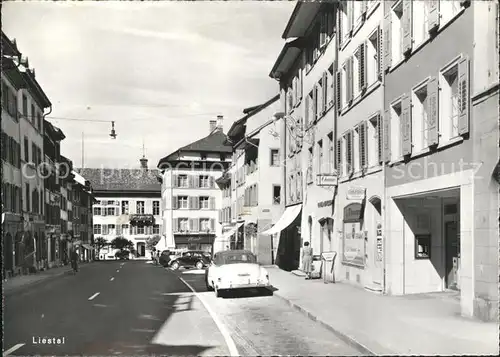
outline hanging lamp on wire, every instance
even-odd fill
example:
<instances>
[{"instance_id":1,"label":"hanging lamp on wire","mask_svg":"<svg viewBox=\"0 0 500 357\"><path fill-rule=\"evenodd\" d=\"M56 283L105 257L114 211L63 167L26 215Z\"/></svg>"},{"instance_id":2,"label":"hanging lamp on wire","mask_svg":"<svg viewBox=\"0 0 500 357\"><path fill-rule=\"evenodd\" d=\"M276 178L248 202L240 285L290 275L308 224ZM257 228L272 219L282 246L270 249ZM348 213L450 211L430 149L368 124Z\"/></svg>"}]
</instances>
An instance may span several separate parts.
<instances>
[{"instance_id":1,"label":"hanging lamp on wire","mask_svg":"<svg viewBox=\"0 0 500 357\"><path fill-rule=\"evenodd\" d=\"M109 134L112 139L116 139L117 135L114 127L114 121L110 122L112 123L111 133Z\"/></svg>"}]
</instances>

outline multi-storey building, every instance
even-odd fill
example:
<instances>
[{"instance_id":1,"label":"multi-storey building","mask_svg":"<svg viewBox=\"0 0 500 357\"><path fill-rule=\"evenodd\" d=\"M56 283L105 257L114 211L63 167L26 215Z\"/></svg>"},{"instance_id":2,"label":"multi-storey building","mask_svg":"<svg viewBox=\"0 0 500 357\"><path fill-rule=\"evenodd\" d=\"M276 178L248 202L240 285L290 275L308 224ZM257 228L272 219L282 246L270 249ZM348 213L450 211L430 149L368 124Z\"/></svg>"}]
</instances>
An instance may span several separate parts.
<instances>
[{"instance_id":1,"label":"multi-storey building","mask_svg":"<svg viewBox=\"0 0 500 357\"><path fill-rule=\"evenodd\" d=\"M497 214L498 200L498 185L491 176L498 161L498 119L498 108L490 105L498 96L488 99L488 88L498 86L498 62L492 30L483 30L482 21L498 26L493 2L449 1L426 1L420 6L408 1L384 2L384 66L385 74L384 123L384 158L386 162L385 235L386 291L395 294L401 294L451 290L459 291L462 314L470 316L474 315L489 319L498 317L498 261L496 256L498 243L498 230L493 221ZM480 97L490 103L482 106ZM472 110L472 104L477 104L476 111ZM477 49L476 40L482 45Z\"/></svg>"},{"instance_id":2,"label":"multi-storey building","mask_svg":"<svg viewBox=\"0 0 500 357\"><path fill-rule=\"evenodd\" d=\"M18 248L23 228L22 203L22 189L20 125L18 114L17 100L18 92L23 85L20 72L18 68L21 54L17 48L15 41L10 41L2 31L1 45L2 49L2 70L1 74L2 88L1 130L2 184L2 228L4 272L4 276L8 277L16 273L21 262L21 253Z\"/></svg>"},{"instance_id":3,"label":"multi-storey building","mask_svg":"<svg viewBox=\"0 0 500 357\"><path fill-rule=\"evenodd\" d=\"M141 158L141 169L104 169L88 168L75 170L89 182L96 200L92 207L93 211L93 240L102 237L109 242L118 237L122 237L132 241L136 258L148 258L152 255L146 248L146 241L153 236L163 234L161 215L161 184L158 170L147 169L147 159ZM115 259L115 250L109 246L101 249L99 259ZM77 215L73 206L73 216ZM78 212L80 219L82 212ZM81 224L81 220L77 223Z\"/></svg>"},{"instance_id":4,"label":"multi-storey building","mask_svg":"<svg viewBox=\"0 0 500 357\"><path fill-rule=\"evenodd\" d=\"M199 249L212 252L215 237L221 235L222 231L218 217L218 213L222 203L222 194L215 184L215 180L220 177L231 161L231 146L225 143L226 137L222 130L222 115L216 120L210 120L210 134L203 138L179 149L160 160L158 166L162 174L162 184L161 193L163 210L163 218L168 248L187 249Z\"/></svg>"},{"instance_id":5,"label":"multi-storey building","mask_svg":"<svg viewBox=\"0 0 500 357\"><path fill-rule=\"evenodd\" d=\"M220 222L233 223L233 229L221 236L232 249L239 248L248 249L255 253L260 263L265 264L272 264L274 260L273 250L276 246L275 235L262 234L277 222L281 214L281 174L280 143L276 133L279 129L279 123L275 116L280 110L279 94L262 105L244 109L244 117L234 122L227 134L227 140L233 147L233 157L229 171L234 172L230 180L226 179L227 175L223 175L221 179L217 181L222 188L224 204L220 212ZM229 208L235 207L234 211ZM228 195L231 199L227 200Z\"/></svg>"},{"instance_id":6,"label":"multi-storey building","mask_svg":"<svg viewBox=\"0 0 500 357\"><path fill-rule=\"evenodd\" d=\"M95 201L90 182L73 170L72 175L73 177L71 190L72 208L72 225L73 239L72 243L79 246L81 248L79 252L83 261L88 261L92 258L93 244L93 219L92 208Z\"/></svg>"},{"instance_id":7,"label":"multi-storey building","mask_svg":"<svg viewBox=\"0 0 500 357\"><path fill-rule=\"evenodd\" d=\"M66 243L61 238L62 233L61 228L61 190L62 178L70 174L65 166L61 164L60 145L61 141L65 139L64 133L58 128L46 120L44 120L44 127L45 133L43 146L45 157L43 168L45 193L43 201L45 206L45 236L47 241L45 246L40 250L44 253L49 268L60 264L67 259Z\"/></svg>"},{"instance_id":8,"label":"multi-storey building","mask_svg":"<svg viewBox=\"0 0 500 357\"><path fill-rule=\"evenodd\" d=\"M69 257L70 245L73 237L69 234L73 234L72 225L72 183L74 179L73 170L73 165L72 161L62 155L60 157L60 162L64 169L68 168L69 174L60 176L60 191L61 195L60 214L60 224L61 240L67 244L63 244L63 262L68 265L69 261Z\"/></svg>"}]
</instances>

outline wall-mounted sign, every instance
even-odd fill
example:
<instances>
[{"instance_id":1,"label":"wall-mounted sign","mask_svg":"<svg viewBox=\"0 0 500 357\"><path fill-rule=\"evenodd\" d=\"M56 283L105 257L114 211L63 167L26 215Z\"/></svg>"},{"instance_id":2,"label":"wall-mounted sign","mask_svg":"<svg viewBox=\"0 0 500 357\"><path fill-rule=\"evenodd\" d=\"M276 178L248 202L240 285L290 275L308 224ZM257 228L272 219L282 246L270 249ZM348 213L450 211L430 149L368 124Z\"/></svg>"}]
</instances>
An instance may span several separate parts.
<instances>
[{"instance_id":1,"label":"wall-mounted sign","mask_svg":"<svg viewBox=\"0 0 500 357\"><path fill-rule=\"evenodd\" d=\"M338 184L338 175L335 171L334 173L328 174L318 174L316 177L316 185L319 186L337 186Z\"/></svg>"},{"instance_id":2,"label":"wall-mounted sign","mask_svg":"<svg viewBox=\"0 0 500 357\"><path fill-rule=\"evenodd\" d=\"M382 225L380 224L377 225L376 234L376 246L377 252L376 257L377 261L382 261L383 259L383 243L382 238L383 240L382 233Z\"/></svg>"},{"instance_id":3,"label":"wall-mounted sign","mask_svg":"<svg viewBox=\"0 0 500 357\"><path fill-rule=\"evenodd\" d=\"M328 200L326 201L318 202L318 208L320 208L330 206L333 204L333 200Z\"/></svg>"},{"instance_id":4,"label":"wall-mounted sign","mask_svg":"<svg viewBox=\"0 0 500 357\"><path fill-rule=\"evenodd\" d=\"M365 199L366 193L366 188L353 186L348 188L346 195L346 199L349 200L354 200L361 201Z\"/></svg>"},{"instance_id":5,"label":"wall-mounted sign","mask_svg":"<svg viewBox=\"0 0 500 357\"><path fill-rule=\"evenodd\" d=\"M360 203L351 203L344 208L344 222L358 222L361 220L362 214L362 204Z\"/></svg>"}]
</instances>

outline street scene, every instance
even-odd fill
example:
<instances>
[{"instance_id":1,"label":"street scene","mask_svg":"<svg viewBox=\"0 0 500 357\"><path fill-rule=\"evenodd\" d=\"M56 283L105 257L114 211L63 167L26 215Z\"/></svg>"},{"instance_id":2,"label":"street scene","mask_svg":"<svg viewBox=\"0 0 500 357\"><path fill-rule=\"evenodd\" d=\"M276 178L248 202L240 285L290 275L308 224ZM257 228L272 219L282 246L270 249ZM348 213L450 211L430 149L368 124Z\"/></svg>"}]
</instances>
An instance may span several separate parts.
<instances>
[{"instance_id":1,"label":"street scene","mask_svg":"<svg viewBox=\"0 0 500 357\"><path fill-rule=\"evenodd\" d=\"M500 153L499 80L499 1L427 0L348 0L344 1L249 1L7 2L2 6L1 71L2 284L4 297L3 356L64 355L106 356L143 355L181 356L362 355L499 355Z\"/></svg>"}]
</instances>

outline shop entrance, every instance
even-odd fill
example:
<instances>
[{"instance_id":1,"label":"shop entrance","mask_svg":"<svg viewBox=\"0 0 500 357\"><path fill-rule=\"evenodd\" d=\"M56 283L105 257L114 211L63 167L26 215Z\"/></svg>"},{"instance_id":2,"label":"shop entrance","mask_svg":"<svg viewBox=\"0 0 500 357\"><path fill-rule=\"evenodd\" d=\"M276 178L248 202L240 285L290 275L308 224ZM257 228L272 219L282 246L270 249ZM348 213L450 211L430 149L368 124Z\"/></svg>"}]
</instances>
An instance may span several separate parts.
<instances>
[{"instance_id":1,"label":"shop entrance","mask_svg":"<svg viewBox=\"0 0 500 357\"><path fill-rule=\"evenodd\" d=\"M459 290L458 272L460 263L460 241L458 229L458 222L446 222L445 225L446 254L445 279L447 289Z\"/></svg>"}]
</instances>

